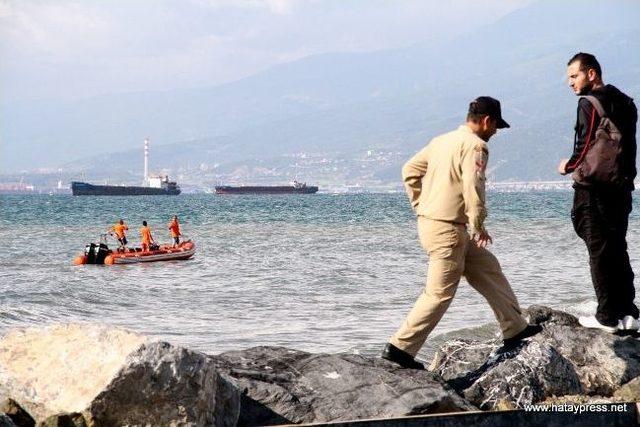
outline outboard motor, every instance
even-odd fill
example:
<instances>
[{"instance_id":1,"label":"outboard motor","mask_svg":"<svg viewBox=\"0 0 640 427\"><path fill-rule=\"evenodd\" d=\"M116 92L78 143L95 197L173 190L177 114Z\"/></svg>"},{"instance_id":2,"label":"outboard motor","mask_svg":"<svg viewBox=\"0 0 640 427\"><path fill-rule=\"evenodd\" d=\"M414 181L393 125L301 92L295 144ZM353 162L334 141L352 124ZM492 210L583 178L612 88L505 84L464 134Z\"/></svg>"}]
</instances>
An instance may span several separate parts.
<instances>
[{"instance_id":1,"label":"outboard motor","mask_svg":"<svg viewBox=\"0 0 640 427\"><path fill-rule=\"evenodd\" d=\"M100 243L94 251L96 252L96 264L104 264L104 261L107 255L111 252L106 244L102 243Z\"/></svg>"},{"instance_id":2,"label":"outboard motor","mask_svg":"<svg viewBox=\"0 0 640 427\"><path fill-rule=\"evenodd\" d=\"M88 264L95 264L95 256L94 249L96 245L94 243L90 243L85 246L85 250L86 262Z\"/></svg>"},{"instance_id":3,"label":"outboard motor","mask_svg":"<svg viewBox=\"0 0 640 427\"><path fill-rule=\"evenodd\" d=\"M85 248L86 264L104 264L104 261L107 255L111 252L105 243L94 244L96 243L87 244Z\"/></svg>"}]
</instances>

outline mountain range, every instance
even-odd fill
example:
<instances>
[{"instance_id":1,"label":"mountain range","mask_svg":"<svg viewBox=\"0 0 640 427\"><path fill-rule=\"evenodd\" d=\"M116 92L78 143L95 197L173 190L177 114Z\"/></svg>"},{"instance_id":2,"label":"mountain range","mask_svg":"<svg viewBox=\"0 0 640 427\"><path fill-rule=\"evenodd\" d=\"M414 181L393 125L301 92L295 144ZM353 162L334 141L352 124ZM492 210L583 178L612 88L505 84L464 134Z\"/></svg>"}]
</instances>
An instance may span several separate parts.
<instances>
[{"instance_id":1,"label":"mountain range","mask_svg":"<svg viewBox=\"0 0 640 427\"><path fill-rule=\"evenodd\" d=\"M469 102L479 95L490 95L502 101L503 115L512 126L490 141L490 177L495 180L556 180L555 168L560 158L570 156L577 100L566 84L566 61L579 50L594 53L603 65L605 83L612 83L634 98L640 95L640 3L633 0L603 1L592 0L566 1L541 0L454 40L445 42L431 41L399 49L359 53L333 53L312 56L278 66L242 80L207 89L119 94L69 101L28 101L10 104L0 101L4 147L2 170L9 172L46 166L61 168L78 176L118 176L137 181L142 174L142 140L148 136L152 142L151 166L178 176L183 180L229 181L241 175L243 180L276 180L299 173L301 167L307 180L359 182L363 178L380 182L398 182L401 164L434 136L463 123ZM373 153L387 153L380 162L353 162ZM313 165L332 165L331 169L314 169Z\"/></svg>"}]
</instances>

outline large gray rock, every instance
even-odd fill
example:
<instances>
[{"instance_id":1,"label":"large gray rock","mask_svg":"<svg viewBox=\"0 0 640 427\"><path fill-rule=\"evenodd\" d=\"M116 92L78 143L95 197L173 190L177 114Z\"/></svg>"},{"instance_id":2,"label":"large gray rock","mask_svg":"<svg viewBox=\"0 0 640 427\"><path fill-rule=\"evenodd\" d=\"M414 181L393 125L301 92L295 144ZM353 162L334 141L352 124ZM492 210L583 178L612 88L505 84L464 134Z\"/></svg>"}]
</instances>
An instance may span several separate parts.
<instances>
[{"instance_id":1,"label":"large gray rock","mask_svg":"<svg viewBox=\"0 0 640 427\"><path fill-rule=\"evenodd\" d=\"M640 402L640 377L637 377L621 387L614 393L613 397L619 400L630 402L634 401L636 402Z\"/></svg>"},{"instance_id":2,"label":"large gray rock","mask_svg":"<svg viewBox=\"0 0 640 427\"><path fill-rule=\"evenodd\" d=\"M36 427L87 427L86 422L82 414L78 413L64 413L60 414L52 415L39 422Z\"/></svg>"},{"instance_id":3,"label":"large gray rock","mask_svg":"<svg viewBox=\"0 0 640 427\"><path fill-rule=\"evenodd\" d=\"M431 372L403 369L382 359L373 359L351 354L314 354L278 347L257 347L246 350L224 353L216 357L220 369L233 379L238 388L244 391L239 426L269 425L287 423L334 421L470 410L477 409L461 398L436 375Z\"/></svg>"},{"instance_id":4,"label":"large gray rock","mask_svg":"<svg viewBox=\"0 0 640 427\"><path fill-rule=\"evenodd\" d=\"M10 398L8 398L0 403L0 413L3 413L15 423L19 427L35 427L35 421L27 411L17 402Z\"/></svg>"},{"instance_id":5,"label":"large gray rock","mask_svg":"<svg viewBox=\"0 0 640 427\"><path fill-rule=\"evenodd\" d=\"M220 376L212 358L204 354L173 346L163 342L142 345L138 350L128 356L124 366L110 383L91 403L85 413L90 425L97 426L141 425L162 426L176 425L187 426L234 426L238 418L240 403L240 393L231 383Z\"/></svg>"},{"instance_id":6,"label":"large gray rock","mask_svg":"<svg viewBox=\"0 0 640 427\"><path fill-rule=\"evenodd\" d=\"M94 398L107 386L122 367L128 355L136 350L148 339L136 333L104 325L82 324L53 324L47 326L39 327L17 328L0 337L0 400L9 397L15 399L34 419L42 420L51 415L83 411Z\"/></svg>"},{"instance_id":7,"label":"large gray rock","mask_svg":"<svg viewBox=\"0 0 640 427\"><path fill-rule=\"evenodd\" d=\"M12 419L5 414L4 413L0 413L0 427L17 427L16 424L13 423Z\"/></svg>"},{"instance_id":8,"label":"large gray rock","mask_svg":"<svg viewBox=\"0 0 640 427\"><path fill-rule=\"evenodd\" d=\"M631 337L621 337L604 332L580 327L575 317L563 312L540 306L531 306L528 311L532 323L540 323L544 329L542 333L526 340L520 345L508 351L501 351L499 342L456 341L445 344L437 353L430 368L441 376L453 387L470 401L484 410L501 407L506 401L507 406L519 407L555 396L584 394L589 395L610 396L621 386L640 374L640 341Z\"/></svg>"}]
</instances>

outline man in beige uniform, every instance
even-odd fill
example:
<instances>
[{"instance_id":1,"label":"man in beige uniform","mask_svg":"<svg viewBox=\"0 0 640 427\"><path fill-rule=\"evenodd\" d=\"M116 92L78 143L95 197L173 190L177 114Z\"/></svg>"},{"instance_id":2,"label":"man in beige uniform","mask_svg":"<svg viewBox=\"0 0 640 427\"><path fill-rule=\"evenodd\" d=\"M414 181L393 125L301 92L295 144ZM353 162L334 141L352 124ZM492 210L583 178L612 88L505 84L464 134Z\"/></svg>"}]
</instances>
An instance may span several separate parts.
<instances>
[{"instance_id":1,"label":"man in beige uniform","mask_svg":"<svg viewBox=\"0 0 640 427\"><path fill-rule=\"evenodd\" d=\"M462 276L488 301L500 325L505 345L511 345L540 331L540 325L528 325L522 315L518 302L495 256L485 248L492 241L483 224L486 217L485 196L485 173L488 157L487 142L497 129L510 127L502 118L499 101L489 97L479 97L470 104L467 122L454 131L435 138L404 165L402 172L406 190L418 219L419 239L429 257L429 264L426 287L398 331L393 335L383 351L382 357L408 368L425 369L414 358L449 306Z\"/></svg>"}]
</instances>

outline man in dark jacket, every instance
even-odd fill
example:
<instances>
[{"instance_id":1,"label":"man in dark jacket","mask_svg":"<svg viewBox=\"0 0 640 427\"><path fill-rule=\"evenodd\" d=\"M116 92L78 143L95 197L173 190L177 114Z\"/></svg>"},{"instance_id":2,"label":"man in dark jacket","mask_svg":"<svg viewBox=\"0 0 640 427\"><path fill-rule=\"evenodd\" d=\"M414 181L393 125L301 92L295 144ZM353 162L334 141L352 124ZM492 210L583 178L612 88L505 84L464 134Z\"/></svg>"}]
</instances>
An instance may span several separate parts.
<instances>
[{"instance_id":1,"label":"man in dark jacket","mask_svg":"<svg viewBox=\"0 0 640 427\"><path fill-rule=\"evenodd\" d=\"M637 109L632 99L613 86L603 84L601 66L593 55L579 52L568 63L567 73L569 85L578 96L594 96L602 105L605 114L621 132L619 160L616 167L619 179L613 182L586 183L574 177L574 201L571 215L574 228L579 237L583 239L588 249L591 275L598 303L595 316L579 317L580 324L586 327L603 329L610 332L636 332L639 327L638 319L639 311L635 304L634 274L631 268L627 251L626 235L629 215L632 209L631 193L634 189L633 181L636 175L636 138ZM573 153L571 158L562 160L558 168L560 174L565 175L579 168L596 137L596 132L601 118L596 108L588 98L579 98Z\"/></svg>"}]
</instances>

